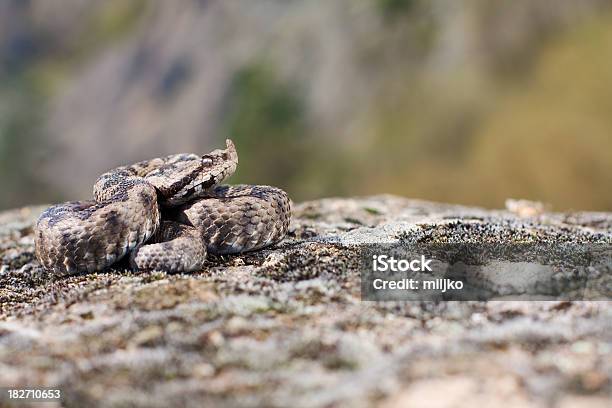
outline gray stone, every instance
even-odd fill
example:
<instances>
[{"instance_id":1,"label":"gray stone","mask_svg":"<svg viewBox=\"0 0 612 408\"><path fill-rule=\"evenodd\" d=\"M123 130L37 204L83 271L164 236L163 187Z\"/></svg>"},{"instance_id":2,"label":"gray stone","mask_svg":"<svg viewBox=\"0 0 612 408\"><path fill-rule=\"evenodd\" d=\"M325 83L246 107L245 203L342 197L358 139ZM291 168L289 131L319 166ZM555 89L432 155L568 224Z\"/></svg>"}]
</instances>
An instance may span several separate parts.
<instances>
[{"instance_id":1,"label":"gray stone","mask_svg":"<svg viewBox=\"0 0 612 408\"><path fill-rule=\"evenodd\" d=\"M447 406L609 406L612 400L612 309L609 301L518 301L536 281L546 290L555 287L558 294L572 296L573 281L593 278L609 284L611 272L602 265L591 265L579 274L545 264L549 248L566 247L570 260L580 265L585 254L580 248L609 248L612 237L612 213L535 213L528 215L424 202L389 196L353 199L329 199L297 204L288 238L274 248L237 256L211 257L200 273L170 275L164 272L133 272L122 266L97 274L55 278L40 267L33 256L33 224L42 207L31 207L0 214L0 384L59 387L64 392L64 406L247 406L374 406L397 407L414 405ZM364 252L382 244L384 248L438 250L440 255L462 242L477 247L460 261L479 263L477 276L502 300L486 302L361 302L359 268ZM528 261L516 259L498 248L529 241ZM526 279L518 282L508 276L522 270Z\"/></svg>"}]
</instances>

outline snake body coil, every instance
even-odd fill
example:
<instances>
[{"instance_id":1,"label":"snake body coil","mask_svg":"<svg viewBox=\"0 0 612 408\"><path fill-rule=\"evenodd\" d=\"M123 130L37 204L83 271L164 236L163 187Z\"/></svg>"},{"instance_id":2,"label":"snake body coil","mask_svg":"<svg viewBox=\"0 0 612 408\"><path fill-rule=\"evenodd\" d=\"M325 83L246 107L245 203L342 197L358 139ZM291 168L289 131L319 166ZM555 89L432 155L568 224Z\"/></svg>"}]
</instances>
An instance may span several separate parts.
<instances>
[{"instance_id":1,"label":"snake body coil","mask_svg":"<svg viewBox=\"0 0 612 408\"><path fill-rule=\"evenodd\" d=\"M159 269L173 272L197 270L201 268L208 252L218 254L231 254L259 249L279 242L287 233L291 214L289 198L283 190L268 186L240 185L219 185L237 169L238 157L233 142L226 140L227 148L201 156L193 154L179 154L145 161L115 169L100 176L94 186L94 200L63 203L49 208L42 213L36 225L35 240L36 256L43 266L58 275L100 271L115 263L129 254L132 267L139 269Z\"/></svg>"}]
</instances>

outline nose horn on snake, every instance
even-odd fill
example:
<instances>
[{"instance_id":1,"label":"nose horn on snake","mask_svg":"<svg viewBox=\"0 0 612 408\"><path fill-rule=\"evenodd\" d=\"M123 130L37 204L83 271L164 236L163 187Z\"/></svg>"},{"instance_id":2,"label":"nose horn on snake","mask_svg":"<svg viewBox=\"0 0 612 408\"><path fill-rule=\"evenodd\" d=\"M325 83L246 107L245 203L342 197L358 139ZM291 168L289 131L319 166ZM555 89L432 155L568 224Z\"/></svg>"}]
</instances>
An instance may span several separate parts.
<instances>
[{"instance_id":1,"label":"nose horn on snake","mask_svg":"<svg viewBox=\"0 0 612 408\"><path fill-rule=\"evenodd\" d=\"M231 139L226 139L226 153L228 157L228 159L234 161L238 162L238 157L236 149L234 144Z\"/></svg>"}]
</instances>

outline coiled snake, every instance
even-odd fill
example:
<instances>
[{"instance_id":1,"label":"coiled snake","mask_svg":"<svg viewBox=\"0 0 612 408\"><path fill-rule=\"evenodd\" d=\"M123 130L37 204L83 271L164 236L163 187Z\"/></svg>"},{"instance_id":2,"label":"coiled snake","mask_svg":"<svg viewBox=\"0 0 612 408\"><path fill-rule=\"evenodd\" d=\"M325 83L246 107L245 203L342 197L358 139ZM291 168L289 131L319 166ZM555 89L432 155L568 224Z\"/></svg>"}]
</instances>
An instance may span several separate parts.
<instances>
[{"instance_id":1,"label":"coiled snake","mask_svg":"<svg viewBox=\"0 0 612 408\"><path fill-rule=\"evenodd\" d=\"M44 211L38 219L35 234L35 253L41 264L58 275L100 271L112 265L129 254L131 267L138 269L158 269L173 272L200 270L208 253L229 254L255 250L280 242L287 233L291 214L289 198L283 190L269 186L243 185L219 185L237 169L238 157L234 144L228 139L226 149L214 151L203 156L192 154L177 154L117 168L100 176L94 186L94 201L69 202L53 206Z\"/></svg>"}]
</instances>

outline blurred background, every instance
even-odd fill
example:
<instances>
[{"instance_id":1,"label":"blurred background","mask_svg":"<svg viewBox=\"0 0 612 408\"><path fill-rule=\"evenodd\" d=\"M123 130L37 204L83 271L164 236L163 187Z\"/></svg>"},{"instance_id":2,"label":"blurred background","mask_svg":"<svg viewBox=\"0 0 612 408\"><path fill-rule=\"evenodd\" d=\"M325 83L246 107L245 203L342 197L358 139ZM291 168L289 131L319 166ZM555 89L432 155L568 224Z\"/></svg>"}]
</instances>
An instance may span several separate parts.
<instances>
[{"instance_id":1,"label":"blurred background","mask_svg":"<svg viewBox=\"0 0 612 408\"><path fill-rule=\"evenodd\" d=\"M486 0L154 0L5 0L0 3L0 209L30 204L89 198L96 176L114 166L183 151L202 153L221 146L228 136L236 142L240 159L239 170L230 182L273 184L285 188L296 201L325 197L388 193L439 201L501 207L507 197L543 200L556 209L612 210L612 0L517 0L501 2Z\"/></svg>"}]
</instances>

